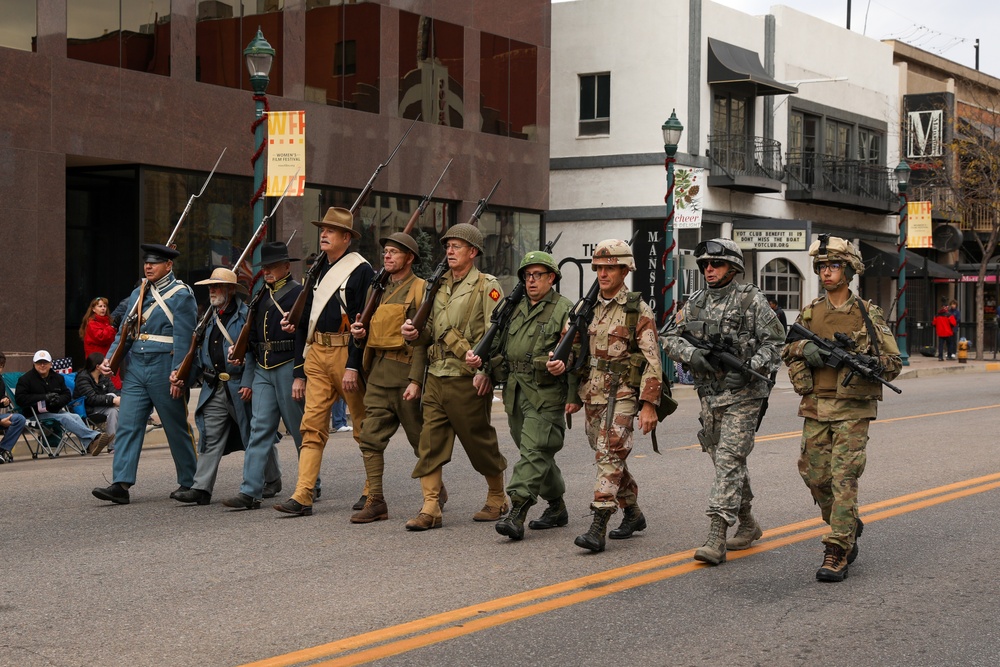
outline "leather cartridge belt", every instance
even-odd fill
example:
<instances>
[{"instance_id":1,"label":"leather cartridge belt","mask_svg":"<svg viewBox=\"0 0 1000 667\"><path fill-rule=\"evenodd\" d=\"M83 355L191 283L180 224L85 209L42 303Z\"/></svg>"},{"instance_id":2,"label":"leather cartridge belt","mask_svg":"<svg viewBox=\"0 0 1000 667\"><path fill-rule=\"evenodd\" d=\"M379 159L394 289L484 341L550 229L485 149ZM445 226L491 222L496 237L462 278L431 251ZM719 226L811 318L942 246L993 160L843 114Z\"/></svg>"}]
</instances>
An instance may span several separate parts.
<instances>
[{"instance_id":1,"label":"leather cartridge belt","mask_svg":"<svg viewBox=\"0 0 1000 667\"><path fill-rule=\"evenodd\" d=\"M606 359L602 359L591 356L589 365L594 369L600 372L606 372L618 374L623 374L629 370L629 364L626 362L618 361L614 361Z\"/></svg>"},{"instance_id":2,"label":"leather cartridge belt","mask_svg":"<svg viewBox=\"0 0 1000 667\"><path fill-rule=\"evenodd\" d=\"M279 352L292 351L294 348L294 340L290 340L271 341L267 341L260 343L255 343L254 346L256 353L259 358L263 357L265 352Z\"/></svg>"},{"instance_id":3,"label":"leather cartridge belt","mask_svg":"<svg viewBox=\"0 0 1000 667\"><path fill-rule=\"evenodd\" d=\"M508 366L509 372L525 375L530 375L534 373L534 364L530 361L508 361Z\"/></svg>"},{"instance_id":4,"label":"leather cartridge belt","mask_svg":"<svg viewBox=\"0 0 1000 667\"><path fill-rule=\"evenodd\" d=\"M412 348L408 347L403 349L387 350L373 350L374 357L380 359L387 359L409 364L412 360L413 356Z\"/></svg>"},{"instance_id":5,"label":"leather cartridge belt","mask_svg":"<svg viewBox=\"0 0 1000 667\"><path fill-rule=\"evenodd\" d=\"M143 341L149 341L169 344L173 344L173 336L165 336L146 333L142 332L136 338L136 340Z\"/></svg>"},{"instance_id":6,"label":"leather cartridge belt","mask_svg":"<svg viewBox=\"0 0 1000 667\"><path fill-rule=\"evenodd\" d=\"M346 347L349 343L351 337L350 333L329 333L316 331L314 335L313 343L325 347Z\"/></svg>"},{"instance_id":7,"label":"leather cartridge belt","mask_svg":"<svg viewBox=\"0 0 1000 667\"><path fill-rule=\"evenodd\" d=\"M427 350L429 362L433 363L437 361L449 358L457 358L445 344L439 342L428 346Z\"/></svg>"}]
</instances>

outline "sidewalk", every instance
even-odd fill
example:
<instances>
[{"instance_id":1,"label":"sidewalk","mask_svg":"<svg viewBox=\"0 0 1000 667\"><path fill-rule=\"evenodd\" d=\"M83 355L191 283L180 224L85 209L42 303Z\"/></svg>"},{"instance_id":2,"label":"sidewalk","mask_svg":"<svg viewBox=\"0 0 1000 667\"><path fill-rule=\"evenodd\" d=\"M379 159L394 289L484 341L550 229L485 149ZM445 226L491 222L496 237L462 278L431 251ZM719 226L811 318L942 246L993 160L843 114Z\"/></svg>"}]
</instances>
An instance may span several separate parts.
<instances>
[{"instance_id":1,"label":"sidewalk","mask_svg":"<svg viewBox=\"0 0 1000 667\"><path fill-rule=\"evenodd\" d=\"M993 372L1000 371L1000 361L991 361L992 354L983 354L987 358L979 362L973 359L974 353L970 354L970 358L965 363L955 360L940 361L935 357L926 357L918 353L910 355L908 359L909 365L904 367L897 379L901 380L910 378L925 377L948 373Z\"/></svg>"}]
</instances>

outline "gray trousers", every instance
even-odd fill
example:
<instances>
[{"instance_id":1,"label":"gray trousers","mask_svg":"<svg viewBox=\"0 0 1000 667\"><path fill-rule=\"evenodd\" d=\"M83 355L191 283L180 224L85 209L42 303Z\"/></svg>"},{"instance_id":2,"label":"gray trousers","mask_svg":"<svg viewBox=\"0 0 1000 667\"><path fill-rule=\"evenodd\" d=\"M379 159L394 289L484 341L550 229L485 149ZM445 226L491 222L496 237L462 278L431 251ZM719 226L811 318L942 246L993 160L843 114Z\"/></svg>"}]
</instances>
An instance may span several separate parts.
<instances>
[{"instance_id":1,"label":"gray trousers","mask_svg":"<svg viewBox=\"0 0 1000 667\"><path fill-rule=\"evenodd\" d=\"M218 386L201 409L201 416L204 421L203 446L199 453L196 471L192 488L212 493L216 479L219 465L232 429L238 429L234 409L228 393L224 386ZM280 478L280 470L275 449L273 446L268 453L265 469L265 479L274 480Z\"/></svg>"},{"instance_id":2,"label":"gray trousers","mask_svg":"<svg viewBox=\"0 0 1000 667\"><path fill-rule=\"evenodd\" d=\"M109 435L114 435L117 431L118 426L119 408L114 406L103 406L90 409L90 414L100 414L105 415L106 418L104 431Z\"/></svg>"}]
</instances>

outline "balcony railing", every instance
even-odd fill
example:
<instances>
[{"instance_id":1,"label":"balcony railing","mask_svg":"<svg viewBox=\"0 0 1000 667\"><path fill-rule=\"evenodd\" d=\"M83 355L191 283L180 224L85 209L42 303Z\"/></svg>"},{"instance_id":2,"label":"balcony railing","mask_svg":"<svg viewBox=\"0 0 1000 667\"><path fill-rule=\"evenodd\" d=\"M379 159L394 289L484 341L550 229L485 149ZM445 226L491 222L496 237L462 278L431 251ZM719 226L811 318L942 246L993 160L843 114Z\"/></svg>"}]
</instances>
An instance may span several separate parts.
<instances>
[{"instance_id":1,"label":"balcony railing","mask_svg":"<svg viewBox=\"0 0 1000 667\"><path fill-rule=\"evenodd\" d=\"M896 179L892 169L864 161L844 159L832 156L806 152L788 152L786 159L786 171L790 177L789 190L826 191L856 197L878 203L884 206L893 204L897 200L896 187Z\"/></svg>"},{"instance_id":2,"label":"balcony railing","mask_svg":"<svg viewBox=\"0 0 1000 667\"><path fill-rule=\"evenodd\" d=\"M778 141L761 137L750 137L743 135L728 135L716 134L708 137L710 159L732 178L739 176L751 176L779 180L783 178L781 155L781 145Z\"/></svg>"}]
</instances>

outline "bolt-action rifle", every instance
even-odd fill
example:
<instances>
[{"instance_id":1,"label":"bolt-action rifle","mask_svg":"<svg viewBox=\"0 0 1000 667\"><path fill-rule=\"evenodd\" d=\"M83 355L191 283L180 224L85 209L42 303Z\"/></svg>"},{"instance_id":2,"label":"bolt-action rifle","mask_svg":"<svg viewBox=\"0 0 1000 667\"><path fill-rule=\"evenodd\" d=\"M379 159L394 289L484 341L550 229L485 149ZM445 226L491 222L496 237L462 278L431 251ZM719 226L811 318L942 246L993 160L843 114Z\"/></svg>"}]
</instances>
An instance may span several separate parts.
<instances>
[{"instance_id":1,"label":"bolt-action rifle","mask_svg":"<svg viewBox=\"0 0 1000 667\"><path fill-rule=\"evenodd\" d=\"M371 293L360 315L360 322L365 330L369 328L371 320L382 299L390 277L384 266L382 266L371 282ZM430 191L422 200L411 216L403 230L403 234L410 234L420 216L424 213L434 193L442 181L453 160L449 160L436 183Z\"/></svg>"},{"instance_id":2,"label":"bolt-action rifle","mask_svg":"<svg viewBox=\"0 0 1000 667\"><path fill-rule=\"evenodd\" d=\"M421 333L429 318L435 297L440 288L444 275L448 269L447 255L437 266L426 282L424 298L411 321L412 326ZM497 189L502 179L499 178L487 196L479 200L476 210L469 219L467 224L477 225L481 216L488 208L489 201Z\"/></svg>"},{"instance_id":3,"label":"bolt-action rifle","mask_svg":"<svg viewBox=\"0 0 1000 667\"><path fill-rule=\"evenodd\" d=\"M843 332L836 332L834 342L822 337L795 322L790 328L786 341L790 343L805 339L816 344L825 360L826 366L836 369L846 366L849 371L842 382L842 386L847 387L856 374L871 382L878 382L900 395L902 390L883 378L884 369L877 357L853 352L856 347L856 342Z\"/></svg>"},{"instance_id":4,"label":"bolt-action rifle","mask_svg":"<svg viewBox=\"0 0 1000 667\"><path fill-rule=\"evenodd\" d=\"M113 373L117 373L127 349L131 345L128 341L133 340L138 336L142 322L141 308L146 292L148 281L143 277L138 298L133 307L123 320L120 331L119 343L112 354L108 361ZM165 245L173 247L175 237L182 223L189 212L194 200L204 193L226 151L225 147L199 192L191 196L170 235Z\"/></svg>"},{"instance_id":5,"label":"bolt-action rifle","mask_svg":"<svg viewBox=\"0 0 1000 667\"><path fill-rule=\"evenodd\" d=\"M303 281L303 287L288 313L287 318L289 322L297 326L301 320L307 299L327 261L326 254L321 252L307 272ZM374 183L380 173L391 161L420 117L419 113L385 162L377 166L356 200L352 205L350 209L352 216L356 214L371 193Z\"/></svg>"}]
</instances>

